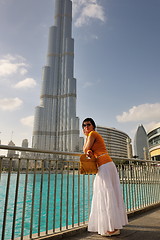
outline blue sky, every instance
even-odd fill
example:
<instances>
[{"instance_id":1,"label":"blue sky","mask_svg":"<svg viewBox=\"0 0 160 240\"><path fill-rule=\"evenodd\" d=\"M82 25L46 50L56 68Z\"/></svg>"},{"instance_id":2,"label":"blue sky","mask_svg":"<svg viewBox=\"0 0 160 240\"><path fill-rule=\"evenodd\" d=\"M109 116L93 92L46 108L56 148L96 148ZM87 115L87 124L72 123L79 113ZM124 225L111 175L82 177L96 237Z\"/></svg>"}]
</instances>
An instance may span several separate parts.
<instances>
[{"instance_id":1,"label":"blue sky","mask_svg":"<svg viewBox=\"0 0 160 240\"><path fill-rule=\"evenodd\" d=\"M85 117L93 117L98 125L108 127L113 127L126 133L133 139L136 130L139 124L143 124L147 132L156 123L160 122L160 6L160 0L73 0L73 37L75 41L75 50L74 75L77 80L77 115L80 119L80 123ZM1 144L7 144L12 139L17 146L21 145L23 139L27 138L31 147L33 119L35 106L39 105L39 100L41 85L41 76L42 68L45 64L48 40L48 31L50 26L54 25L54 0L0 0L0 133Z\"/></svg>"}]
</instances>

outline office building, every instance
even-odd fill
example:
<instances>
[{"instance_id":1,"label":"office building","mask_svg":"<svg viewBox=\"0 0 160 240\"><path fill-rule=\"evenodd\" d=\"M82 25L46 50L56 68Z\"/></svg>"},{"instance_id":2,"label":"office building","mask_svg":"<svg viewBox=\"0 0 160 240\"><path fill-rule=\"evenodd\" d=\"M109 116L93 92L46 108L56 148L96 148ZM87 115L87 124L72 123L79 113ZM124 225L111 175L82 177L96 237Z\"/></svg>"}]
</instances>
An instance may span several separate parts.
<instances>
[{"instance_id":1,"label":"office building","mask_svg":"<svg viewBox=\"0 0 160 240\"><path fill-rule=\"evenodd\" d=\"M136 158L143 159L147 160L149 158L148 155L148 143L147 134L143 126L144 125L139 125L135 135L134 142L134 153Z\"/></svg>"}]
</instances>

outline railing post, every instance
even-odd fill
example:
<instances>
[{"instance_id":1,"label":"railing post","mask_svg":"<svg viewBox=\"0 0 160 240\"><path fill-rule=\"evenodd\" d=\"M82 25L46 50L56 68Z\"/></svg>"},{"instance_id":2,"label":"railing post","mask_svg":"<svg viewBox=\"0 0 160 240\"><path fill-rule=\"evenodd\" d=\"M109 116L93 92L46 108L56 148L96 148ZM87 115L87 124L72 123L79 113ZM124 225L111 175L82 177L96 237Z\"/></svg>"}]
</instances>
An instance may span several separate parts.
<instances>
[{"instance_id":1,"label":"railing post","mask_svg":"<svg viewBox=\"0 0 160 240\"><path fill-rule=\"evenodd\" d=\"M4 240L5 238L5 230L6 226L7 210L9 197L10 183L11 174L12 162L12 158L10 158L9 165L8 177L7 181L6 194L5 200L4 213L3 221L2 232L2 238L0 239Z\"/></svg>"}]
</instances>

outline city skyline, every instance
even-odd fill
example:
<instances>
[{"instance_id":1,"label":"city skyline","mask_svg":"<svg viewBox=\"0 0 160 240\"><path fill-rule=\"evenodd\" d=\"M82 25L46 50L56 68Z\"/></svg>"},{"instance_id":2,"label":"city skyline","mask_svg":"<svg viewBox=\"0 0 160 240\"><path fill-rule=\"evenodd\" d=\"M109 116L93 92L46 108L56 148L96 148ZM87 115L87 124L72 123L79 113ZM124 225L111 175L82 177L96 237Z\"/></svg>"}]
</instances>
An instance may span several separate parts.
<instances>
[{"instance_id":1,"label":"city skyline","mask_svg":"<svg viewBox=\"0 0 160 240\"><path fill-rule=\"evenodd\" d=\"M148 1L143 0L131 2L121 1L116 0L110 1L103 0L99 1L94 0L82 1L78 1L74 0L73 9L73 37L75 41L75 50L74 75L77 80L77 115L81 121L86 117L93 117L98 125L106 127L114 127L128 134L133 139L139 124L143 124L146 130L155 123L160 122L160 114L159 110L160 104L159 93L160 83L159 79L160 75L160 70L159 66L160 58L160 53L159 44L160 38L159 25L160 15L159 17L160 3L158 0ZM35 106L39 105L39 95L41 83L41 69L45 64L45 60L48 38L48 29L53 23L54 1L40 1L0 0L0 28L1 32L0 43L0 112L1 116L0 125L0 138L3 144L8 144L11 139L17 146L21 144L23 139L28 139L31 147L31 142L33 127L33 119Z\"/></svg>"}]
</instances>

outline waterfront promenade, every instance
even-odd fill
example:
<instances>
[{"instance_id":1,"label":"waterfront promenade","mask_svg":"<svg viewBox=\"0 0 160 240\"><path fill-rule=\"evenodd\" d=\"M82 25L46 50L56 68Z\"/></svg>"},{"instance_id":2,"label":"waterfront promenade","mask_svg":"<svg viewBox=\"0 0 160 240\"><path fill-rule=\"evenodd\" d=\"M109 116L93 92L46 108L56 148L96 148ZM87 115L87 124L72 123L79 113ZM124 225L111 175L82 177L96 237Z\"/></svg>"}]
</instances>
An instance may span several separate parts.
<instances>
[{"instance_id":1,"label":"waterfront promenade","mask_svg":"<svg viewBox=\"0 0 160 240\"><path fill-rule=\"evenodd\" d=\"M81 175L79 169L79 153L55 152L24 148L0 145L0 149L24 151L27 157L8 158L3 156L0 159L0 240L15 239L15 240L48 239L68 239L72 240L97 239L105 239L95 233L87 233L87 225L91 204L94 175ZM155 206L160 208L160 162L119 158L111 157L116 164L120 179L122 191L127 212L130 216L147 208L153 209ZM144 233L143 239L160 239L160 236L152 238L151 236L155 234L159 234L160 224L159 215L160 217L160 209L157 216L147 220L150 215L146 215L143 220L142 215L135 219L130 219L130 224L123 229L121 235L116 239L134 239L134 234L136 239L141 239L136 235Z\"/></svg>"},{"instance_id":2,"label":"waterfront promenade","mask_svg":"<svg viewBox=\"0 0 160 240\"><path fill-rule=\"evenodd\" d=\"M138 211L137 213L129 215L129 224L122 229L124 230L121 230L121 234L118 236L107 237L103 237L99 235L96 233L91 233L87 232L87 226L75 231L75 232L72 230L67 232L63 234L58 234L53 237L44 238L42 239L51 240L57 240L61 239L66 240L102 240L107 239L116 240L160 240L160 204L159 207L154 208L146 211ZM38 238L41 239L43 238Z\"/></svg>"}]
</instances>

